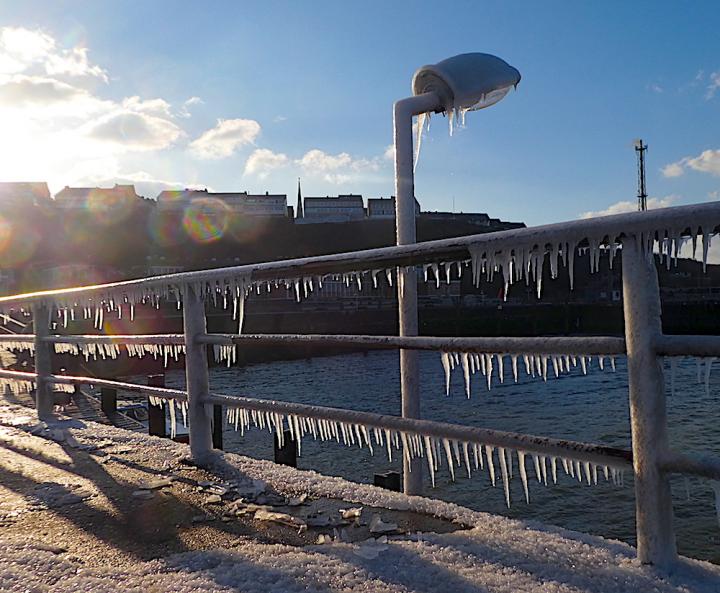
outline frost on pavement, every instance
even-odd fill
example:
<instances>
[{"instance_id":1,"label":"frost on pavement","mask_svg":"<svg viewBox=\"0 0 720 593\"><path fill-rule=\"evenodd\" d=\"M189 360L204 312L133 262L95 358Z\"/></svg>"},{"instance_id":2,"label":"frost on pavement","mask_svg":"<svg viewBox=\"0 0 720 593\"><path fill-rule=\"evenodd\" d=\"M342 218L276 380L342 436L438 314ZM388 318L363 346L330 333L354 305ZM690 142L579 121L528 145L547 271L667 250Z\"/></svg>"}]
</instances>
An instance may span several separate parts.
<instances>
[{"instance_id":1,"label":"frost on pavement","mask_svg":"<svg viewBox=\"0 0 720 593\"><path fill-rule=\"evenodd\" d=\"M231 454L225 454L217 458L228 478L233 471L247 478L262 480L282 494L300 493L338 498L354 504L416 511L442 517L471 528L446 534L399 535L368 542L349 543L333 540L323 544L300 547L262 543L250 538L242 539L231 549L180 553L149 561L132 558L125 563L94 563L31 540L7 541L0 529L0 590L12 593L30 592L77 593L113 592L142 593L158 592L187 593L223 592L270 593L310 591L328 593L393 592L526 593L613 593L617 592L706 593L720 590L720 568L706 563L682 559L676 571L669 577L636 562L634 548L616 541L486 514L445 502L403 494ZM70 428L66 431L82 444L100 439L117 442L136 451L152 448L174 456L187 453L183 445L88 422L85 428Z\"/></svg>"}]
</instances>

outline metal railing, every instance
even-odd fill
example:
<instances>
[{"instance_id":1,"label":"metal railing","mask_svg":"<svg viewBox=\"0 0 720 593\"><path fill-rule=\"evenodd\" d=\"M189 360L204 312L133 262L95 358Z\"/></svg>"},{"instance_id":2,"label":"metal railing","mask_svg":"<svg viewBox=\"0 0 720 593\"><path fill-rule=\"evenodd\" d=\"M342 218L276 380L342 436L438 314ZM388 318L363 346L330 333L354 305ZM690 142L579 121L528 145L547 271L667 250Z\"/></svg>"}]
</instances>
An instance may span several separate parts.
<instances>
[{"instance_id":1,"label":"metal railing","mask_svg":"<svg viewBox=\"0 0 720 593\"><path fill-rule=\"evenodd\" d=\"M209 459L212 446L212 405L225 405L235 426L257 425L275 430L281 440L286 426L297 440L305 434L372 446L371 432L376 443L401 450L405 462L424 456L432 473L444 451L452 473L455 463L482 465L484 453L494 481L494 453L500 464L508 496L506 450L516 450L522 478L526 487L524 455L533 455L537 475L547 480L546 460L550 460L554 477L558 459L571 474L597 480L598 468L614 472L631 467L635 474L638 556L644 562L667 566L677 558L668 474L685 473L720 479L720 460L692 458L671 450L668 442L662 355L720 356L720 336L663 336L660 320L660 300L653 253L659 250L670 266L686 239L694 245L701 234L703 263L707 257L710 236L720 226L720 204L702 204L436 241L332 255L167 275L110 284L29 293L0 299L0 313L33 310L34 335L0 335L0 345L24 346L35 352L35 373L0 370L0 380L35 383L37 414L42 419L53 418L52 385L92 385L146 393L153 398L179 405L188 416L191 454L199 463ZM458 354L463 367L489 364L510 355L514 368L518 355L546 362L554 357L577 357L627 355L632 451L597 445L425 420L211 393L209 384L207 347L216 348L229 360L235 348L254 343L348 345L405 351L428 350ZM535 282L539 295L545 264L555 278L562 261L572 277L574 255L580 246L589 250L591 270L597 268L600 252L622 253L625 336L563 337L451 337L268 334L208 334L206 322L206 300L229 308L230 303L241 327L246 294L288 287L298 298L321 287L323 278L336 275L360 285L376 284L379 277L407 276L414 266L423 265L437 283L469 267L475 284L501 273L507 286L522 280ZM51 356L57 351L116 353L122 344L130 353L147 347L184 348L186 392L95 378L54 375ZM133 316L134 306L143 303L157 306L163 297L183 304L183 334L145 335L50 335L50 321L65 325L78 314L102 327L104 315Z\"/></svg>"}]
</instances>

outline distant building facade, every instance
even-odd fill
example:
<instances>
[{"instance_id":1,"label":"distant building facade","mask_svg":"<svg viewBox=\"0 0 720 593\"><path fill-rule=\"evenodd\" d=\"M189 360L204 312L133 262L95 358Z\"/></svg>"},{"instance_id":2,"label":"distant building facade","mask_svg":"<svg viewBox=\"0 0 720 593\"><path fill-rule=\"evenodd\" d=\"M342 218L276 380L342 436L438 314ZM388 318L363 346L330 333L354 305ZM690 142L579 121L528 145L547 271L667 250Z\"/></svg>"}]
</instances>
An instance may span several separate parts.
<instances>
[{"instance_id":1,"label":"distant building facade","mask_svg":"<svg viewBox=\"0 0 720 593\"><path fill-rule=\"evenodd\" d=\"M85 210L94 206L103 206L124 201L133 203L143 198L136 193L134 185L120 185L116 184L111 188L89 187L70 187L66 186L55 195L55 206L63 210L70 211L76 211Z\"/></svg>"},{"instance_id":2,"label":"distant building facade","mask_svg":"<svg viewBox=\"0 0 720 593\"><path fill-rule=\"evenodd\" d=\"M10 209L27 208L51 203L51 198L49 189L47 183L43 182L0 182L0 210Z\"/></svg>"},{"instance_id":3,"label":"distant building facade","mask_svg":"<svg viewBox=\"0 0 720 593\"><path fill-rule=\"evenodd\" d=\"M245 192L209 192L205 190L169 190L161 192L156 199L159 210L183 210L195 200L206 198L217 200L225 204L231 212L245 216L268 217L288 217L287 194L249 194Z\"/></svg>"},{"instance_id":4,"label":"distant building facade","mask_svg":"<svg viewBox=\"0 0 720 593\"><path fill-rule=\"evenodd\" d=\"M367 216L371 219L395 219L396 213L396 199L394 195L388 198L378 197L380 198L368 198L367 203ZM415 201L415 214L420 216L420 205L416 198Z\"/></svg>"},{"instance_id":5,"label":"distant building facade","mask_svg":"<svg viewBox=\"0 0 720 593\"><path fill-rule=\"evenodd\" d=\"M455 222L469 224L481 227L490 227L492 222L500 223L499 219L492 219L485 213L468 213L440 212L421 212L422 219L441 222Z\"/></svg>"},{"instance_id":6,"label":"distant building facade","mask_svg":"<svg viewBox=\"0 0 720 593\"><path fill-rule=\"evenodd\" d=\"M332 223L356 221L365 219L365 212L364 203L362 195L350 194L341 194L336 197L308 197L304 199L303 210L303 218L297 218L295 223Z\"/></svg>"}]
</instances>

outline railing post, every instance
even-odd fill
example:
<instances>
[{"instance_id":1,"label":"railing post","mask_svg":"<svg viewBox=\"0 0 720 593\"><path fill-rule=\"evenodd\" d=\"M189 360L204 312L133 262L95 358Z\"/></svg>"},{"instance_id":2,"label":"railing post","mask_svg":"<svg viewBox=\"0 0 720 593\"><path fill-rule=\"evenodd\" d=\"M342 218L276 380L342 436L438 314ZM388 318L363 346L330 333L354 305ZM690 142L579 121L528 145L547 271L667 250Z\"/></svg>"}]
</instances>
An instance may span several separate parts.
<instances>
[{"instance_id":1,"label":"railing post","mask_svg":"<svg viewBox=\"0 0 720 593\"><path fill-rule=\"evenodd\" d=\"M668 476L660 468L660 463L669 450L668 439L664 380L661 358L655 353L654 340L662 334L660 298L657 275L652 254L647 255L638 237L630 236L623 240L622 261L622 272L629 389L629 396L635 488L637 541L638 557L641 562L667 568L677 559L677 553L673 525L672 499Z\"/></svg>"},{"instance_id":2,"label":"railing post","mask_svg":"<svg viewBox=\"0 0 720 593\"><path fill-rule=\"evenodd\" d=\"M184 292L183 305L183 313L185 344L185 356L189 433L191 457L197 462L203 463L209 456L213 448L212 431L212 405L206 405L204 401L209 393L209 379L206 346L197 342L196 337L207 333L207 326L204 303L200 297L191 286L187 285Z\"/></svg>"},{"instance_id":3,"label":"railing post","mask_svg":"<svg viewBox=\"0 0 720 593\"><path fill-rule=\"evenodd\" d=\"M426 94L397 101L394 106L393 120L394 126L396 213L396 235L398 246L416 243L415 197L414 192L413 151L412 119L414 115L436 110L440 99L433 93ZM398 268L399 336L418 336L417 277L415 266ZM402 408L402 416L406 418L420 418L419 371L418 351L400 349L400 365ZM422 462L418 457L410 461L403 459L403 489L406 494L420 494L422 490Z\"/></svg>"},{"instance_id":4,"label":"railing post","mask_svg":"<svg viewBox=\"0 0 720 593\"><path fill-rule=\"evenodd\" d=\"M54 398L51 386L45 378L52 374L51 344L43 340L49 333L49 315L47 307L42 304L33 306L34 348L35 352L36 392L35 399L36 409L39 420L49 420L53 417Z\"/></svg>"}]
</instances>

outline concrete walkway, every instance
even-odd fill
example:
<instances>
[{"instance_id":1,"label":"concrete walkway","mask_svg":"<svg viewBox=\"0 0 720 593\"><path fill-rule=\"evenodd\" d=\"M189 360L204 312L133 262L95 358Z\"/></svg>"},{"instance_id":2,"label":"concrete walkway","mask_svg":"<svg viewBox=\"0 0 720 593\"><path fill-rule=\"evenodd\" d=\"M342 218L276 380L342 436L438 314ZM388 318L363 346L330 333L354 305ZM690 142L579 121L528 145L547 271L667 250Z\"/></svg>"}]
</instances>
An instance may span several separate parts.
<instances>
[{"instance_id":1,"label":"concrete walkway","mask_svg":"<svg viewBox=\"0 0 720 593\"><path fill-rule=\"evenodd\" d=\"M38 425L26 408L0 402L0 591L116 591L121 580L123 591L451 591L494 592L539 591L608 593L614 591L704 592L720 591L720 567L685 559L671 577L637 564L632 547L600 538L484 514L432 499L412 497L231 454L219 455L211 472L195 467L186 459L186 446L98 424L67 420L50 426Z\"/></svg>"}]
</instances>

